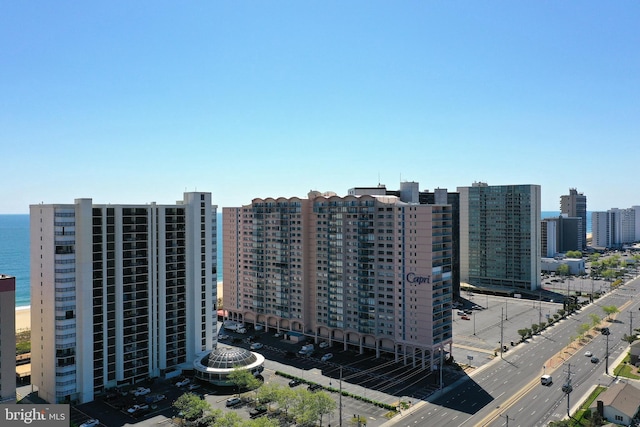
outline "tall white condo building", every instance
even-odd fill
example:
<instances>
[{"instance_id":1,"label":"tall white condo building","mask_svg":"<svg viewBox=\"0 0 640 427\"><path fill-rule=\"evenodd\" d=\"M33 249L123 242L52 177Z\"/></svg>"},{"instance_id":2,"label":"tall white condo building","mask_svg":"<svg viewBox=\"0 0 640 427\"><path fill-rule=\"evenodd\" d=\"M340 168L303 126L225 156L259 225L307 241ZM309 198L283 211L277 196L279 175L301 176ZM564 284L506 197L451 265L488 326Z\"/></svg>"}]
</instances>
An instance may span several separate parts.
<instances>
[{"instance_id":1,"label":"tall white condo building","mask_svg":"<svg viewBox=\"0 0 640 427\"><path fill-rule=\"evenodd\" d=\"M134 384L150 377L159 377L170 371L191 365L197 354L212 347L216 330L216 206L211 205L211 193L190 192L174 205L94 205L91 199L77 199L74 204L30 205L31 268L32 384L37 387L40 397L51 403L92 401L107 388L125 384Z\"/></svg>"}]
</instances>

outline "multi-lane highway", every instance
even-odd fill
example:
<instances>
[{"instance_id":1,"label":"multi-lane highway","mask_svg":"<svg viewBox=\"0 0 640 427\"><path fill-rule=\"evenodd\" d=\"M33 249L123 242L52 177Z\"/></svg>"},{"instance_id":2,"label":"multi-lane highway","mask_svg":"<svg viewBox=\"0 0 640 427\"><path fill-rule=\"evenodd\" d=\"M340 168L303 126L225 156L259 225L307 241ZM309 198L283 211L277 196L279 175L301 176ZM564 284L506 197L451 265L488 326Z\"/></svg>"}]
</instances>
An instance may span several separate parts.
<instances>
[{"instance_id":1,"label":"multi-lane highway","mask_svg":"<svg viewBox=\"0 0 640 427\"><path fill-rule=\"evenodd\" d=\"M635 328L640 324L639 302L633 300L640 285L640 280L636 279L601 298L578 313L558 323L533 339L504 354L503 359L499 358L479 369L469 377L464 378L407 413L388 422L387 425L405 426L503 426L541 426L563 418L567 412L567 398L561 389L570 372L573 389L569 402L571 407L583 400L594 384L609 385L616 379L605 375L606 355L606 336L592 332L593 338L585 345L575 344L568 348L578 334L577 329L580 324L591 323L590 313L604 317L602 306L615 305L620 311L610 325L609 346L609 372L613 373L614 361L627 349L627 343L620 340L622 336L629 333L630 311L637 319ZM550 386L540 385L540 376L545 373L553 375L554 383ZM584 355L589 350L600 360L593 364L591 358Z\"/></svg>"}]
</instances>

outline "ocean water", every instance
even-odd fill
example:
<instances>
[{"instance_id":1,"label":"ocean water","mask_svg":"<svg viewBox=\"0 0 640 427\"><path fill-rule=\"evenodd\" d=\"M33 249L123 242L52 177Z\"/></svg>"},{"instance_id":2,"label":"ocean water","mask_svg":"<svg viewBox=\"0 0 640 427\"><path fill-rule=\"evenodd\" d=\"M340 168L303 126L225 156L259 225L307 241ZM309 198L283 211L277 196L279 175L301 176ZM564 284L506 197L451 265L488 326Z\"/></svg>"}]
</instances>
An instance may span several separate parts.
<instances>
[{"instance_id":1,"label":"ocean water","mask_svg":"<svg viewBox=\"0 0 640 427\"><path fill-rule=\"evenodd\" d=\"M25 214L21 215L0 215L0 274L15 276L16 280L16 307L30 306L30 264L29 259L30 255L29 228L29 215Z\"/></svg>"},{"instance_id":2,"label":"ocean water","mask_svg":"<svg viewBox=\"0 0 640 427\"><path fill-rule=\"evenodd\" d=\"M20 215L0 215L0 274L16 276L16 307L30 306L30 269L29 214ZM217 218L218 231L217 242L218 247L217 278L218 282L223 280L222 263L222 214L218 211ZM547 218L560 215L559 211L542 211L541 218ZM591 233L591 212L587 212L587 233Z\"/></svg>"}]
</instances>

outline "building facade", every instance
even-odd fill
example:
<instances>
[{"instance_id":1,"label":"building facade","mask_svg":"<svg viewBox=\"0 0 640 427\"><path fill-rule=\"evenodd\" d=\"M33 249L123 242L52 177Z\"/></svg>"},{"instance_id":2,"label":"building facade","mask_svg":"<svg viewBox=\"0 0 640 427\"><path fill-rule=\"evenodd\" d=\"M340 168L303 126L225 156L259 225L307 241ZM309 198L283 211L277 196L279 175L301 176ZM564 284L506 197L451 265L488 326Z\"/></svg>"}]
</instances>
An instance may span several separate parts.
<instances>
[{"instance_id":1,"label":"building facade","mask_svg":"<svg viewBox=\"0 0 640 427\"><path fill-rule=\"evenodd\" d=\"M636 215L640 212L636 207L625 209L621 209L613 208L605 212L592 212L592 246L596 248L607 248L620 247L624 245L640 241L640 237L637 232L638 228L637 224L639 220Z\"/></svg>"},{"instance_id":2,"label":"building facade","mask_svg":"<svg viewBox=\"0 0 640 427\"><path fill-rule=\"evenodd\" d=\"M439 355L452 349L452 214L450 205L426 205L402 202L399 197L377 194L361 194L341 197L333 193L310 192L307 198L254 199L249 206L223 209L224 251L224 306L230 319L263 326L267 329L329 341L335 346L374 354L378 358L382 353L393 354L396 361L423 367L431 366Z\"/></svg>"},{"instance_id":3,"label":"building facade","mask_svg":"<svg viewBox=\"0 0 640 427\"><path fill-rule=\"evenodd\" d=\"M568 195L562 195L560 199L560 206L561 214L570 217L577 217L582 219L582 235L581 239L583 246L582 246L576 250L581 250L587 247L587 242L586 232L587 226L587 197L582 193L578 193L576 188L571 188Z\"/></svg>"},{"instance_id":4,"label":"building facade","mask_svg":"<svg viewBox=\"0 0 640 427\"><path fill-rule=\"evenodd\" d=\"M539 185L520 185L490 186L485 183L475 183L470 187L458 187L460 198L460 248L461 281L480 287L499 287L530 290L535 290L540 287L541 221L541 191Z\"/></svg>"},{"instance_id":5,"label":"building facade","mask_svg":"<svg viewBox=\"0 0 640 427\"><path fill-rule=\"evenodd\" d=\"M568 251L581 251L585 246L582 240L584 234L582 228L582 219L578 217L568 217L562 214L561 216L552 218L546 218L542 220L542 246L541 255L544 257L553 257L558 253L564 253Z\"/></svg>"},{"instance_id":6,"label":"building facade","mask_svg":"<svg viewBox=\"0 0 640 427\"><path fill-rule=\"evenodd\" d=\"M348 191L349 195L369 194L374 195L394 195L400 198L401 202L425 204L431 205L438 204L447 204L451 206L452 214L452 280L454 299L460 298L460 231L459 227L460 219L459 193L455 192L450 192L446 189L438 188L433 191L420 191L418 182L406 181L400 183L400 190L388 190L385 185L379 185L375 187L357 187L353 188Z\"/></svg>"},{"instance_id":7,"label":"building facade","mask_svg":"<svg viewBox=\"0 0 640 427\"><path fill-rule=\"evenodd\" d=\"M15 277L2 274L0 274L0 403L15 403L16 395L16 347L15 308Z\"/></svg>"},{"instance_id":8,"label":"building facade","mask_svg":"<svg viewBox=\"0 0 640 427\"><path fill-rule=\"evenodd\" d=\"M91 401L108 388L137 382L185 367L191 368L195 356L213 346L216 332L216 207L211 205L211 193L184 193L184 199L174 205L94 205L91 199L77 199L74 204L31 205L30 209L31 267L32 381L41 397L50 403Z\"/></svg>"}]
</instances>

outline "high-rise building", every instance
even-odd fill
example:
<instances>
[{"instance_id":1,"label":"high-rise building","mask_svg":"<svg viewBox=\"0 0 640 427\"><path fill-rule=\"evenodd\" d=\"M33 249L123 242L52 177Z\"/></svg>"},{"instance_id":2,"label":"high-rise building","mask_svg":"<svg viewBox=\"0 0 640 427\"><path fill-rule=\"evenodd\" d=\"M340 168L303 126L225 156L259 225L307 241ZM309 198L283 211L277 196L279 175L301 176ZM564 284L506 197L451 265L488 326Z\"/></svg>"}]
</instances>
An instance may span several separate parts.
<instances>
[{"instance_id":1,"label":"high-rise building","mask_svg":"<svg viewBox=\"0 0 640 427\"><path fill-rule=\"evenodd\" d=\"M516 185L490 186L485 183L475 183L470 187L457 187L460 194L460 250L461 282L484 287L502 287L529 290L536 290L540 287L541 221L541 190L539 185Z\"/></svg>"},{"instance_id":2,"label":"high-rise building","mask_svg":"<svg viewBox=\"0 0 640 427\"><path fill-rule=\"evenodd\" d=\"M248 206L223 209L224 256L224 307L230 319L263 326L267 329L283 331L291 338L311 337L317 340L329 340L333 345L362 352L369 351L377 357L384 353L393 355L395 360L421 367L432 366L439 356L452 347L452 212L449 204L425 204L404 202L398 197L361 189L357 193L341 197L333 193L310 192L307 198L278 198L256 199Z\"/></svg>"},{"instance_id":3,"label":"high-rise building","mask_svg":"<svg viewBox=\"0 0 640 427\"><path fill-rule=\"evenodd\" d=\"M561 214L563 214L569 217L578 217L582 219L582 242L583 246L580 249L586 248L587 244L586 232L587 228L587 197L582 193L578 193L576 188L571 188L568 195L562 195L560 201Z\"/></svg>"},{"instance_id":4,"label":"high-rise building","mask_svg":"<svg viewBox=\"0 0 640 427\"><path fill-rule=\"evenodd\" d=\"M433 191L420 191L418 182L405 181L400 183L400 190L388 190L385 185L379 185L376 187L356 187L349 190L349 195L369 194L374 195L394 195L399 197L402 202L410 203L431 204L446 204L451 205L452 211L452 281L454 298L460 298L460 264L459 205L459 194L456 192L450 192L446 189L438 188Z\"/></svg>"},{"instance_id":5,"label":"high-rise building","mask_svg":"<svg viewBox=\"0 0 640 427\"><path fill-rule=\"evenodd\" d=\"M638 221L637 214L640 210L634 207L625 209L613 208L605 212L592 212L592 246L598 248L605 248L618 247L638 241L640 236L637 236L637 225Z\"/></svg>"},{"instance_id":6,"label":"high-rise building","mask_svg":"<svg viewBox=\"0 0 640 427\"><path fill-rule=\"evenodd\" d=\"M14 403L16 398L16 352L15 305L15 277L2 274L0 274L0 403Z\"/></svg>"},{"instance_id":7,"label":"high-rise building","mask_svg":"<svg viewBox=\"0 0 640 427\"><path fill-rule=\"evenodd\" d=\"M558 217L546 218L542 220L542 251L541 255L544 257L553 257L558 253L564 253L568 251L581 251L585 246L582 240L584 234L582 228L582 219L578 217L568 217L563 214Z\"/></svg>"},{"instance_id":8,"label":"high-rise building","mask_svg":"<svg viewBox=\"0 0 640 427\"><path fill-rule=\"evenodd\" d=\"M213 346L216 329L216 206L211 206L211 193L191 192L175 205L94 205L91 199L77 199L74 204L30 205L31 268L32 383L37 387L40 397L51 403L91 401L109 387L135 383L192 365L196 355Z\"/></svg>"}]
</instances>

